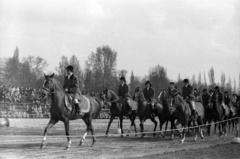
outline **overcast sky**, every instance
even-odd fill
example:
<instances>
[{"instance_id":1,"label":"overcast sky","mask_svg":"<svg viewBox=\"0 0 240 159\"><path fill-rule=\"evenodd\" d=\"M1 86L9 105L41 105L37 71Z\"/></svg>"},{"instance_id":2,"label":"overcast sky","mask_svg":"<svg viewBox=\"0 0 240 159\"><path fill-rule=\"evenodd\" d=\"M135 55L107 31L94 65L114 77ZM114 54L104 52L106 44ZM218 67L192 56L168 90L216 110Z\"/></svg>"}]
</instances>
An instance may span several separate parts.
<instances>
[{"instance_id":1,"label":"overcast sky","mask_svg":"<svg viewBox=\"0 0 240 159\"><path fill-rule=\"evenodd\" d=\"M1 57L7 57L12 56L15 47L18 46L20 51L20 56L24 57L29 55L40 56L47 59L49 64L47 71L54 71L62 55L69 57L74 54L80 59L81 65L84 69L85 61L91 52L95 51L97 46L108 45L113 49L118 52L118 61L117 69L124 69L128 70L128 77L133 70L136 75L143 76L148 74L149 68L157 64L166 67L170 78L176 80L180 71L182 78L189 77L200 72L208 71L213 65L218 80L222 70L229 76L235 77L237 81L240 70L240 5L239 0L0 0L0 53Z\"/></svg>"}]
</instances>

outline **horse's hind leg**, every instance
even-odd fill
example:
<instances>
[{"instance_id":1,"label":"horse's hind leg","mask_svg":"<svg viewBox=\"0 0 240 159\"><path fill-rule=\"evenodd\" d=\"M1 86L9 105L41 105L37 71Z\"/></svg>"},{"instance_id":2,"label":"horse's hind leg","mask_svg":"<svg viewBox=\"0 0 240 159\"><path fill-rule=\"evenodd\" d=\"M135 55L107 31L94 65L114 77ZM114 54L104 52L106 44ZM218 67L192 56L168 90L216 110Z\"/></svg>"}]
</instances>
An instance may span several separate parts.
<instances>
[{"instance_id":1,"label":"horse's hind leg","mask_svg":"<svg viewBox=\"0 0 240 159\"><path fill-rule=\"evenodd\" d=\"M58 120L51 118L49 122L44 131L44 137L41 144L40 148L43 149L41 148L45 148L45 144L48 130L54 126L58 121Z\"/></svg>"},{"instance_id":2,"label":"horse's hind leg","mask_svg":"<svg viewBox=\"0 0 240 159\"><path fill-rule=\"evenodd\" d=\"M83 146L82 145L86 137L88 132L91 131L93 139L93 142L91 146L93 146L96 141L94 134L93 125L92 127L91 119L89 118L83 118L84 121L87 127L87 128L81 140L80 141L79 146Z\"/></svg>"}]
</instances>

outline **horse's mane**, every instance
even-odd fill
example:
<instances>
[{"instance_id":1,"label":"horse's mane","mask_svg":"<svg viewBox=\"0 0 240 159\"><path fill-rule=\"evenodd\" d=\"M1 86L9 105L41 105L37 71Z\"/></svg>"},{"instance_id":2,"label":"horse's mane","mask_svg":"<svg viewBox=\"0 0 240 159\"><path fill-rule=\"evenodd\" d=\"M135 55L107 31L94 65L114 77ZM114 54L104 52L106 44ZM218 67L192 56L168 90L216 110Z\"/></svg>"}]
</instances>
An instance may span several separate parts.
<instances>
[{"instance_id":1,"label":"horse's mane","mask_svg":"<svg viewBox=\"0 0 240 159\"><path fill-rule=\"evenodd\" d=\"M59 89L63 91L63 88L59 81L57 79L53 78L53 81Z\"/></svg>"},{"instance_id":2,"label":"horse's mane","mask_svg":"<svg viewBox=\"0 0 240 159\"><path fill-rule=\"evenodd\" d=\"M114 97L118 97L118 95L112 90L107 90L113 95L112 98Z\"/></svg>"},{"instance_id":3,"label":"horse's mane","mask_svg":"<svg viewBox=\"0 0 240 159\"><path fill-rule=\"evenodd\" d=\"M184 104L186 103L182 96L178 95L176 97L179 103Z\"/></svg>"}]
</instances>

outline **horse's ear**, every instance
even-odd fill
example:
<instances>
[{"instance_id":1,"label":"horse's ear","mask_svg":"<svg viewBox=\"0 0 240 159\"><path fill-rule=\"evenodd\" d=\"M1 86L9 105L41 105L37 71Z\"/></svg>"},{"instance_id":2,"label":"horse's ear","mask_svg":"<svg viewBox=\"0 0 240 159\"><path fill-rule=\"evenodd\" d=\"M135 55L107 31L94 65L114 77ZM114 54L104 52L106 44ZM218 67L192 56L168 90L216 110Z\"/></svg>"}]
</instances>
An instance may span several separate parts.
<instances>
[{"instance_id":1,"label":"horse's ear","mask_svg":"<svg viewBox=\"0 0 240 159\"><path fill-rule=\"evenodd\" d=\"M54 72L51 76L50 74L50 78L53 78L54 76Z\"/></svg>"}]
</instances>

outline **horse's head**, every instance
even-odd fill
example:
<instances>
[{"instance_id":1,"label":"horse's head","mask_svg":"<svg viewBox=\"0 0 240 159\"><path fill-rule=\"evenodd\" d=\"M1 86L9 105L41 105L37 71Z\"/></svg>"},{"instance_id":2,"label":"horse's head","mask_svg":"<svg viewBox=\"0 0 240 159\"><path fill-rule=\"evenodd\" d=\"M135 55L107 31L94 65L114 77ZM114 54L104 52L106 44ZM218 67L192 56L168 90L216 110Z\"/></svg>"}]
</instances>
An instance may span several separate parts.
<instances>
[{"instance_id":1,"label":"horse's head","mask_svg":"<svg viewBox=\"0 0 240 159\"><path fill-rule=\"evenodd\" d=\"M110 100L111 100L112 96L110 92L110 90L106 89L102 92L101 97L101 98L103 101Z\"/></svg>"},{"instance_id":2,"label":"horse's head","mask_svg":"<svg viewBox=\"0 0 240 159\"><path fill-rule=\"evenodd\" d=\"M43 87L42 92L45 96L47 96L53 92L54 92L54 86L53 81L54 73L51 75L46 75L44 74L45 79L43 83Z\"/></svg>"},{"instance_id":3,"label":"horse's head","mask_svg":"<svg viewBox=\"0 0 240 159\"><path fill-rule=\"evenodd\" d=\"M161 90L163 91L160 91L158 96L156 97L161 101L168 99L168 95L169 96L167 91L165 90Z\"/></svg>"}]
</instances>

